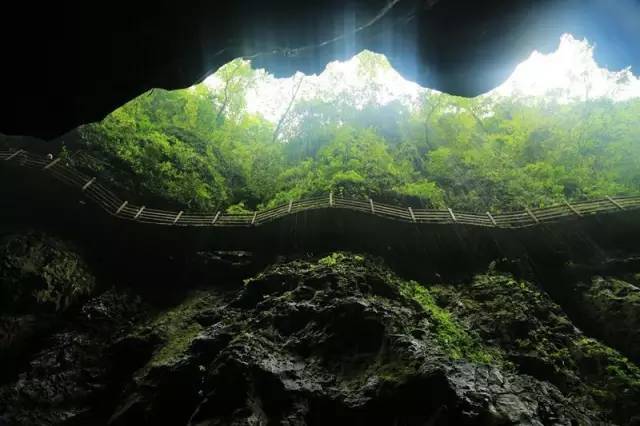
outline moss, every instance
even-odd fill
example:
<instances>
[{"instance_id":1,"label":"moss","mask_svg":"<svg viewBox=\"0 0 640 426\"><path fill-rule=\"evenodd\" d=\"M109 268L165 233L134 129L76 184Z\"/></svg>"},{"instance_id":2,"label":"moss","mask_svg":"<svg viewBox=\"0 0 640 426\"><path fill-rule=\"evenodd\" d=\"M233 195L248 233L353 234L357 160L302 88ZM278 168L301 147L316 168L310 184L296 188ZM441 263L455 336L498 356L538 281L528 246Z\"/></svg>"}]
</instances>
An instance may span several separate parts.
<instances>
[{"instance_id":1,"label":"moss","mask_svg":"<svg viewBox=\"0 0 640 426\"><path fill-rule=\"evenodd\" d=\"M187 351L192 341L202 330L202 327L198 324L192 323L190 324L173 328L170 333L166 335L167 341L154 355L150 362L151 366L168 365L172 364L182 355Z\"/></svg>"},{"instance_id":2,"label":"moss","mask_svg":"<svg viewBox=\"0 0 640 426\"><path fill-rule=\"evenodd\" d=\"M416 375L419 365L414 358L414 360L397 357L393 354L380 355L363 369L352 369L340 378L343 386L348 387L359 387L364 385L373 378L377 378L381 381L397 384L404 382L409 378Z\"/></svg>"},{"instance_id":3,"label":"moss","mask_svg":"<svg viewBox=\"0 0 640 426\"><path fill-rule=\"evenodd\" d=\"M319 265L329 266L330 267L351 259L357 262L364 262L365 259L364 256L358 255L353 255L348 253L338 252L334 252L329 255L318 260Z\"/></svg>"},{"instance_id":4,"label":"moss","mask_svg":"<svg viewBox=\"0 0 640 426\"><path fill-rule=\"evenodd\" d=\"M571 322L560 307L545 293L529 282L515 279L509 274L491 273L474 277L472 282L463 286L443 285L430 288L438 301L449 307L459 321L468 321L470 327L477 329L483 338L498 345L520 371L556 385L571 397L575 402L611 417L622 423L640 409L640 369L618 352L591 338L584 336Z\"/></svg>"},{"instance_id":5,"label":"moss","mask_svg":"<svg viewBox=\"0 0 640 426\"><path fill-rule=\"evenodd\" d=\"M622 419L627 418L640 411L640 368L616 351L591 338L581 337L574 341L570 348L571 356L568 367L575 363L573 367L579 373L584 385L584 392L588 395L600 406L617 418Z\"/></svg>"},{"instance_id":6,"label":"moss","mask_svg":"<svg viewBox=\"0 0 640 426\"><path fill-rule=\"evenodd\" d=\"M187 353L193 341L204 328L196 321L196 316L216 303L214 296L210 293L196 292L190 296L178 306L161 313L147 325L135 331L133 335L142 335L150 332L159 338L162 343L154 352L143 372L155 367L174 364Z\"/></svg>"},{"instance_id":7,"label":"moss","mask_svg":"<svg viewBox=\"0 0 640 426\"><path fill-rule=\"evenodd\" d=\"M388 364L383 364L377 372L378 377L385 381L398 383L403 382L406 378L411 376L415 374L415 368L406 364L398 363L390 363Z\"/></svg>"},{"instance_id":8,"label":"moss","mask_svg":"<svg viewBox=\"0 0 640 426\"><path fill-rule=\"evenodd\" d=\"M611 277L595 277L586 295L597 302L602 300L611 302L612 301L623 301L628 304L634 306L640 303L640 291L634 285L622 280Z\"/></svg>"},{"instance_id":9,"label":"moss","mask_svg":"<svg viewBox=\"0 0 640 426\"><path fill-rule=\"evenodd\" d=\"M282 283L289 276L309 277L307 284L314 285L316 281L333 280L345 284L350 288L357 287L370 302L372 306L383 306L387 309L409 308L413 311L401 334L412 330L424 332L424 324L419 320L425 316L416 309L416 303L427 314L429 334L438 350L452 360L466 360L471 362L502 365L508 364L500 350L482 344L477 334L468 330L448 312L438 305L427 289L416 282L402 280L387 268L380 259L344 252L334 252L313 263L298 261L272 267L266 272L245 281L245 285L249 286L253 283L258 283L260 288L274 284L278 289L279 297L286 299L291 296ZM396 375L398 369L392 367L388 372L381 375L390 378ZM332 291L341 292L340 285L335 285ZM331 269L331 275L325 276L327 268ZM301 280L297 278L292 283L297 283Z\"/></svg>"},{"instance_id":10,"label":"moss","mask_svg":"<svg viewBox=\"0 0 640 426\"><path fill-rule=\"evenodd\" d=\"M473 362L484 363L502 363L502 358L498 350L484 347L480 342L478 337L472 335L468 332L454 319L450 313L437 305L433 297L426 288L413 281L398 281L401 294L418 302L425 312L429 314L434 324L436 339L438 343L449 357L455 360L460 359L465 359Z\"/></svg>"},{"instance_id":11,"label":"moss","mask_svg":"<svg viewBox=\"0 0 640 426\"><path fill-rule=\"evenodd\" d=\"M580 319L581 323L587 332L594 337L615 348L635 362L640 364L640 290L627 275L624 280L610 276L595 276L589 281L581 282L575 285L575 303L572 307L575 316Z\"/></svg>"},{"instance_id":12,"label":"moss","mask_svg":"<svg viewBox=\"0 0 640 426\"><path fill-rule=\"evenodd\" d=\"M418 366L413 360L397 358L395 359L379 359L374 363L360 375L360 379L355 381L354 383L359 383L362 385L371 379L371 377L376 377L381 381L393 384L399 384L405 382L410 378L415 376L417 374Z\"/></svg>"},{"instance_id":13,"label":"moss","mask_svg":"<svg viewBox=\"0 0 640 426\"><path fill-rule=\"evenodd\" d=\"M455 320L452 315L438 305L428 290L415 281L406 281L399 278L385 267L378 259L342 252L335 252L318 260L318 264L326 267L337 268L348 267L349 272L353 272L355 266L362 266L371 277L377 277L387 284L392 288L398 288L399 296L416 301L429 316L432 324L436 343L448 357L454 360L464 359L472 362L496 364L503 364L504 360L501 353L497 349L484 347L480 342L479 337L471 333ZM372 296L379 303L385 303L388 297L394 298L391 294Z\"/></svg>"},{"instance_id":14,"label":"moss","mask_svg":"<svg viewBox=\"0 0 640 426\"><path fill-rule=\"evenodd\" d=\"M640 392L640 368L634 364L625 357L615 350L593 339L587 337L583 337L576 341L575 346L580 353L575 355L579 357L584 357L594 365L594 373L600 374L605 373L608 382L636 389Z\"/></svg>"}]
</instances>

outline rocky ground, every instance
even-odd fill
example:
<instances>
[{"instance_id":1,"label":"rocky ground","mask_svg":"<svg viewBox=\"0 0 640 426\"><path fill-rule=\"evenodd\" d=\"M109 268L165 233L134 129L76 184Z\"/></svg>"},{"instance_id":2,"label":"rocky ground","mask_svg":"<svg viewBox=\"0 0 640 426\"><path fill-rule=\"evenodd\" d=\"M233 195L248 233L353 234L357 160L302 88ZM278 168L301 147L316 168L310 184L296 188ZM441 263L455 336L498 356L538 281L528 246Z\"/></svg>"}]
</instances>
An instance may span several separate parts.
<instances>
[{"instance_id":1,"label":"rocky ground","mask_svg":"<svg viewBox=\"0 0 640 426\"><path fill-rule=\"evenodd\" d=\"M200 253L188 265L206 279L175 284L185 289L168 297L153 297L148 285L123 283L97 272L78 246L36 233L3 236L0 247L0 425L268 425L324 425L328 424L379 425L640 425L639 311L639 270L631 257L626 268L591 272L562 284L564 291L545 291L545 282L512 274L499 264L488 265L485 272L458 283L418 283L391 271L382 259L347 252L280 260L245 279L232 274L216 275L216 263L251 270L252 257L248 253L225 254Z\"/></svg>"}]
</instances>

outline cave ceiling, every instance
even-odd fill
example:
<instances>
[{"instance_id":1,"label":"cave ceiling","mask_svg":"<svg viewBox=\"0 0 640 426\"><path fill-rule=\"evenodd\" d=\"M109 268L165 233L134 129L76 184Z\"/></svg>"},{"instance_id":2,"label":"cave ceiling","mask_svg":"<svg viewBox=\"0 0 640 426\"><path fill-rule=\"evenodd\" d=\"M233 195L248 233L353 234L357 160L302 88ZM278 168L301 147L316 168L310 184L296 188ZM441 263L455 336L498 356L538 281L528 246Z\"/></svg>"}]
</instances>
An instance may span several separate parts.
<instances>
[{"instance_id":1,"label":"cave ceiling","mask_svg":"<svg viewBox=\"0 0 640 426\"><path fill-rule=\"evenodd\" d=\"M437 0L327 0L139 1L115 1L108 2L50 2L40 5L25 2L15 10L3 12L2 41L2 93L6 109L0 120L0 133L53 138L83 123L98 120L125 102L154 87L169 89L186 87L198 82L227 62L239 56L251 58L255 67L263 67L278 76L288 76L296 72L319 73L329 61L346 59L365 48L386 55L392 64L403 76L424 86L463 96L474 96L496 87L535 49L544 52L555 50L561 33L568 32L596 43L598 61L614 70L629 66L640 70L640 51L636 42L640 33L640 0L493 0L489 1Z\"/></svg>"}]
</instances>

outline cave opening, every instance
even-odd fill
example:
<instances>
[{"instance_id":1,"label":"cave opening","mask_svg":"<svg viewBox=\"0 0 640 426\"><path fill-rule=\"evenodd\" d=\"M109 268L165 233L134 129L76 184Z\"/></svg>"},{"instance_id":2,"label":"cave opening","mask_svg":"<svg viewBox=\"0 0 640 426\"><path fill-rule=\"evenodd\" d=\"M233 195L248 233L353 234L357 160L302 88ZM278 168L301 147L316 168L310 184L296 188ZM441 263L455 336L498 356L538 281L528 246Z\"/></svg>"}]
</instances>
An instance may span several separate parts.
<instances>
[{"instance_id":1,"label":"cave opening","mask_svg":"<svg viewBox=\"0 0 640 426\"><path fill-rule=\"evenodd\" d=\"M640 7L635 0L538 1L368 0L307 2L238 0L233 2L102 4L98 15L92 5L54 6L37 20L4 19L14 44L4 51L10 87L2 95L13 111L0 119L0 136L0 425L219 425L223 424L354 425L640 424L640 86L637 43ZM29 30L37 43L16 36Z\"/></svg>"}]
</instances>

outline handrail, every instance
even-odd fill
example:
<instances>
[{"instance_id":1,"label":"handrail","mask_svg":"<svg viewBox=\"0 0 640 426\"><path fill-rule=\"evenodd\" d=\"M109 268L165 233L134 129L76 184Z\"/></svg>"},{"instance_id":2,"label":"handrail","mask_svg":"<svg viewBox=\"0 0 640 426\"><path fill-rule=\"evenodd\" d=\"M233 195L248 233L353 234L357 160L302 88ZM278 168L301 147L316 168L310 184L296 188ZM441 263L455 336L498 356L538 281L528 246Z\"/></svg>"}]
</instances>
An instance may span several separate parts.
<instances>
[{"instance_id":1,"label":"handrail","mask_svg":"<svg viewBox=\"0 0 640 426\"><path fill-rule=\"evenodd\" d=\"M16 164L48 174L63 183L77 189L106 212L120 219L157 225L199 227L252 227L268 223L289 215L294 215L304 211L319 209L344 209L404 222L418 224L456 224L506 229L525 228L557 221L566 218L578 218L597 214L640 209L640 196L622 196L568 203L568 202L543 208L529 209L499 214L486 213L454 212L451 208L445 210L408 208L375 202L371 199L359 200L340 197L332 193L327 196L318 196L300 200L292 200L284 204L265 210L236 214L166 211L135 204L121 199L95 178L86 175L61 159L53 160L21 150L0 150L0 164Z\"/></svg>"}]
</instances>

